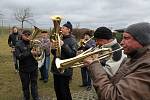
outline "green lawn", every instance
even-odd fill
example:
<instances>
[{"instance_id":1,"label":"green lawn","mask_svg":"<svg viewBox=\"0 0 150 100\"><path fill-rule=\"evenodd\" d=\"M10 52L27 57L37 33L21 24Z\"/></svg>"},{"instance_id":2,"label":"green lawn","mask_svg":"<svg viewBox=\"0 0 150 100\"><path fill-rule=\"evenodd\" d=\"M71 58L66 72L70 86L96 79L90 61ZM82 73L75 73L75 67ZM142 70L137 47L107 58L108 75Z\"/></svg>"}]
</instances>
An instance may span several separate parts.
<instances>
[{"instance_id":1,"label":"green lawn","mask_svg":"<svg viewBox=\"0 0 150 100\"><path fill-rule=\"evenodd\" d=\"M14 66L12 60L12 56L10 50L12 50L8 47L7 42L8 34L0 34L0 100L21 100L22 98L22 93L21 84L18 73L15 73L14 68ZM56 96L55 95L53 85L53 80L52 75L50 72L49 79L48 83L44 83L40 81L38 81L38 85L39 89L38 89L40 97L48 97L52 98ZM75 93L73 92L78 91L82 89L77 86L80 84L81 84L81 77L80 70L81 69L78 68L74 69L73 79L70 85L71 93Z\"/></svg>"}]
</instances>

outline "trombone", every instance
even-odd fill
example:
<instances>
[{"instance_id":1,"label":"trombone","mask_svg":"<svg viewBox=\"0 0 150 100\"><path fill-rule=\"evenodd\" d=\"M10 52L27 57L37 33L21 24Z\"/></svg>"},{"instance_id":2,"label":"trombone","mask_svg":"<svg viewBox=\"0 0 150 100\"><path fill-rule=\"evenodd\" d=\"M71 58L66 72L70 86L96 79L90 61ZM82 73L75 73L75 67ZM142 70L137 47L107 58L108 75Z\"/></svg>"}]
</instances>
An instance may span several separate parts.
<instances>
[{"instance_id":1,"label":"trombone","mask_svg":"<svg viewBox=\"0 0 150 100\"><path fill-rule=\"evenodd\" d=\"M56 67L62 71L67 68L75 68L83 66L83 62L82 64L76 64L77 62L81 62L82 61L86 58L95 54L99 54L98 59L95 59L95 61L96 61L110 57L112 54L113 53L117 51L122 50L122 47L118 49L112 51L112 49L110 48L100 48L95 47L91 48L75 57L63 60L60 60L60 58L56 58L55 63L56 63Z\"/></svg>"}]
</instances>

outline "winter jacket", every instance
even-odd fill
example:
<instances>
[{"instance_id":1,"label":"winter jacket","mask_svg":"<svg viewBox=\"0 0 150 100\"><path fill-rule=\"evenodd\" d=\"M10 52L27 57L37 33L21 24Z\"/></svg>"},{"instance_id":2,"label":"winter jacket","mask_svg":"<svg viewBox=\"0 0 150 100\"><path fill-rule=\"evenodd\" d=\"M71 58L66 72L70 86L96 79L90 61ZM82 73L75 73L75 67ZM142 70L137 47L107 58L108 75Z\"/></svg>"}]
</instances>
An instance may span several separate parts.
<instances>
[{"instance_id":1,"label":"winter jacket","mask_svg":"<svg viewBox=\"0 0 150 100\"><path fill-rule=\"evenodd\" d=\"M61 60L71 58L76 56L77 48L77 43L74 37L75 36L69 35L64 37L62 38L64 39L62 39L64 43L61 47L61 57L60 58ZM54 57L52 62L51 71L53 74L62 75L67 76L71 76L73 72L72 73L72 68L68 68L64 70L64 73L60 73L60 72L57 68L55 64L56 54L56 49L51 49L51 51Z\"/></svg>"},{"instance_id":2,"label":"winter jacket","mask_svg":"<svg viewBox=\"0 0 150 100\"><path fill-rule=\"evenodd\" d=\"M16 56L19 61L19 71L26 72L31 72L37 69L38 67L38 63L33 56L31 52L31 48L30 47L29 42L23 41L24 40L19 40L16 44L15 50Z\"/></svg>"},{"instance_id":3,"label":"winter jacket","mask_svg":"<svg viewBox=\"0 0 150 100\"><path fill-rule=\"evenodd\" d=\"M18 32L16 33L11 33L8 38L8 43L9 47L15 47L16 43L19 39L19 33Z\"/></svg>"},{"instance_id":4,"label":"winter jacket","mask_svg":"<svg viewBox=\"0 0 150 100\"><path fill-rule=\"evenodd\" d=\"M99 100L150 100L150 46L145 47L140 49L138 49L133 53L132 54L131 58L127 58L129 59L123 64L121 66L114 76L110 78L109 78L107 73L105 71L101 65L98 61L94 62L90 65L90 70L93 81L93 84L97 93Z\"/></svg>"}]
</instances>

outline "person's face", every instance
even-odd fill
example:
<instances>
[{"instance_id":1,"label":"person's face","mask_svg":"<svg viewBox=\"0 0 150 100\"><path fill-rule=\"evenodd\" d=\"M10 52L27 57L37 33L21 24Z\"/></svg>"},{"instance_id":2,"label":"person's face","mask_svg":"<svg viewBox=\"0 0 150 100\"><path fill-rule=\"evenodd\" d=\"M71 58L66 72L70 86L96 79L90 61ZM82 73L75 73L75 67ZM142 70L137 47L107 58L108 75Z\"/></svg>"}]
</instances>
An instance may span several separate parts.
<instances>
[{"instance_id":1,"label":"person's face","mask_svg":"<svg viewBox=\"0 0 150 100\"><path fill-rule=\"evenodd\" d=\"M22 40L26 41L30 41L30 35L26 33L24 34L22 34Z\"/></svg>"},{"instance_id":2,"label":"person's face","mask_svg":"<svg viewBox=\"0 0 150 100\"><path fill-rule=\"evenodd\" d=\"M86 40L90 39L90 36L86 34L84 36L85 41Z\"/></svg>"},{"instance_id":3,"label":"person's face","mask_svg":"<svg viewBox=\"0 0 150 100\"><path fill-rule=\"evenodd\" d=\"M128 33L123 33L123 38L121 42L122 47L123 47L125 55L126 54L128 54L137 49L143 47L140 43L136 40Z\"/></svg>"},{"instance_id":4,"label":"person's face","mask_svg":"<svg viewBox=\"0 0 150 100\"><path fill-rule=\"evenodd\" d=\"M48 33L42 33L42 37L48 37Z\"/></svg>"},{"instance_id":5,"label":"person's face","mask_svg":"<svg viewBox=\"0 0 150 100\"><path fill-rule=\"evenodd\" d=\"M96 45L97 45L101 46L110 42L110 40L104 39L96 39Z\"/></svg>"},{"instance_id":6,"label":"person's face","mask_svg":"<svg viewBox=\"0 0 150 100\"><path fill-rule=\"evenodd\" d=\"M61 27L62 35L68 35L70 31L70 29L64 26Z\"/></svg>"},{"instance_id":7,"label":"person's face","mask_svg":"<svg viewBox=\"0 0 150 100\"><path fill-rule=\"evenodd\" d=\"M16 33L18 32L18 29L17 28L13 28L13 32Z\"/></svg>"}]
</instances>

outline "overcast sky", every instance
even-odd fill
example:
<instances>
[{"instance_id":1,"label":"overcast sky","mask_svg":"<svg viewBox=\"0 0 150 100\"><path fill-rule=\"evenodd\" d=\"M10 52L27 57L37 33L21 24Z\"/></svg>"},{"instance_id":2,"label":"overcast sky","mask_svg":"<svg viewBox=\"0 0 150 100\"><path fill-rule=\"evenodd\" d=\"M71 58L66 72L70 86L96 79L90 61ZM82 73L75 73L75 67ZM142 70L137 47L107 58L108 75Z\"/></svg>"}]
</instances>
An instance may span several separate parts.
<instances>
[{"instance_id":1,"label":"overcast sky","mask_svg":"<svg viewBox=\"0 0 150 100\"><path fill-rule=\"evenodd\" d=\"M44 28L53 27L52 21L49 17L55 15L59 15L63 16L63 20L62 18L61 26L63 24L68 20L72 23L75 28L77 24L79 24L81 28L85 28L96 29L97 27L104 26L110 27L114 29L123 28L133 23L147 21L145 22L150 22L150 0L0 0L0 14L3 14L4 25L8 25L11 26L16 25L20 25L20 23L16 21L14 17L14 13L17 9L26 8L30 8L32 13L33 13L33 19L34 19L36 23L35 24L36 26ZM26 23L25 25L30 27L30 25Z\"/></svg>"}]
</instances>

